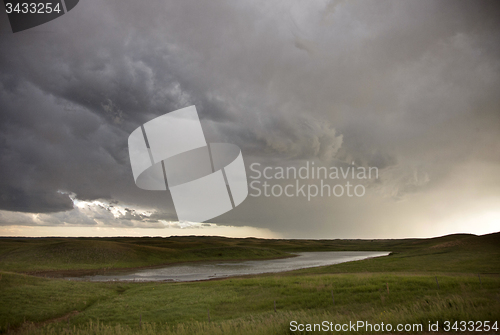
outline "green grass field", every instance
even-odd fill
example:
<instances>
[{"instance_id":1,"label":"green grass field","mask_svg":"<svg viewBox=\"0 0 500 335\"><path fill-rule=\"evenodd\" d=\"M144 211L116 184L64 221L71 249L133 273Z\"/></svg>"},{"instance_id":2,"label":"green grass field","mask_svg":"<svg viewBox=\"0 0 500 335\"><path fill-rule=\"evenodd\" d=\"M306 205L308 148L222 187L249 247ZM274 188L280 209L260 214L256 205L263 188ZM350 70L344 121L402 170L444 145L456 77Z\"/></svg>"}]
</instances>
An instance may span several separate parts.
<instances>
[{"instance_id":1,"label":"green grass field","mask_svg":"<svg viewBox=\"0 0 500 335\"><path fill-rule=\"evenodd\" d=\"M361 241L355 240L308 241L304 240L229 239L214 237L133 238L111 239L3 239L0 243L0 332L15 332L19 334L277 334L294 334L323 333L311 331L290 332L290 322L317 324L326 321L341 324L363 320L373 323L422 325L424 331L430 323L439 323L441 332L446 321L483 321L500 322L500 233L482 236L454 235L431 239ZM146 266L184 261L281 257L289 252L306 250L384 250L394 252L390 256L284 273L186 283L93 283L44 278L24 274L38 270L98 269L106 267ZM44 255L33 259L38 251ZM123 255L136 256L132 260ZM361 330L353 333L365 333L366 329Z\"/></svg>"},{"instance_id":2,"label":"green grass field","mask_svg":"<svg viewBox=\"0 0 500 335\"><path fill-rule=\"evenodd\" d=\"M192 238L188 237L173 240L160 238L139 238L131 239L127 238L109 239L87 238L56 238L34 239L0 239L0 270L23 272L40 272L72 270L90 270L147 267L181 262L206 260L259 259L286 257L291 255L278 249L247 245L239 245L230 240L226 242L223 238Z\"/></svg>"}]
</instances>

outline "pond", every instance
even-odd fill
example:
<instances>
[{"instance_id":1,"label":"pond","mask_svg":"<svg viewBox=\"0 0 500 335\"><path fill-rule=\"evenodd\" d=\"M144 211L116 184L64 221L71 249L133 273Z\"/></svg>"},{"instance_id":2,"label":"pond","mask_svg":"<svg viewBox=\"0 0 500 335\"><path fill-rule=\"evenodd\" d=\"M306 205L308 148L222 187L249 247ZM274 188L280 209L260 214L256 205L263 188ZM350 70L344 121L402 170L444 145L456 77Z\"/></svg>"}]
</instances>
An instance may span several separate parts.
<instances>
[{"instance_id":1,"label":"pond","mask_svg":"<svg viewBox=\"0 0 500 335\"><path fill-rule=\"evenodd\" d=\"M331 251L329 252L305 252L295 253L296 257L266 260L228 261L213 262L215 261L185 263L158 268L140 269L130 270L126 272L123 271L111 274L86 276L80 277L67 277L67 279L76 280L105 281L173 281L177 282L207 280L211 279L254 274L275 273L300 269L314 267L323 266L376 257L386 256L391 252L357 251Z\"/></svg>"}]
</instances>

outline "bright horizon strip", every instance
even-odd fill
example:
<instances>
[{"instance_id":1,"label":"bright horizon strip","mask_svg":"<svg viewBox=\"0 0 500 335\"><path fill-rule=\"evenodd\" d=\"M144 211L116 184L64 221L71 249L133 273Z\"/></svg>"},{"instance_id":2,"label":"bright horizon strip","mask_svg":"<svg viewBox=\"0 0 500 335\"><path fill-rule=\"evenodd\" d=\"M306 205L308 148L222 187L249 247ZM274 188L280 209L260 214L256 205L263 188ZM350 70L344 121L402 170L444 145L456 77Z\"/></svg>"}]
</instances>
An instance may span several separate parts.
<instances>
[{"instance_id":1,"label":"bright horizon strip","mask_svg":"<svg viewBox=\"0 0 500 335\"><path fill-rule=\"evenodd\" d=\"M133 228L111 227L66 227L54 226L50 227L20 226L5 226L0 228L0 237L97 237L159 237L182 236L219 236L236 238L257 237L255 238L274 239L283 238L282 236L267 229L262 229L251 227L218 226L200 229L198 228L166 228L162 229L148 228Z\"/></svg>"},{"instance_id":2,"label":"bright horizon strip","mask_svg":"<svg viewBox=\"0 0 500 335\"><path fill-rule=\"evenodd\" d=\"M92 220L96 225L89 225L77 224L65 221L54 225L51 216L57 213L25 213L0 210L0 219L4 224L10 221L11 225L0 226L0 236L11 237L108 237L129 236L133 237L148 236L219 236L239 238L254 237L259 238L316 239L384 239L419 238L429 238L452 234L464 233L482 235L500 231L500 210L493 207L494 203L484 203L467 212L454 213L434 222L431 218L421 222L423 229L415 229L414 224L409 231L393 231L389 233L382 231L378 233L370 232L351 234L336 233L333 228L331 236L298 235L293 231L285 231L277 232L269 229L249 226L234 226L213 222L203 227L201 223L158 220L157 224L164 225L160 227L140 227L141 221L130 220L135 226L125 227L120 222L120 218L125 212L125 207L134 209L139 213L149 216L153 213L148 209L121 204L112 206L104 201L82 201L71 195L76 211ZM109 210L110 220L101 218L102 212L98 212L103 206ZM116 227L111 225L116 219Z\"/></svg>"},{"instance_id":3,"label":"bright horizon strip","mask_svg":"<svg viewBox=\"0 0 500 335\"><path fill-rule=\"evenodd\" d=\"M4 226L0 227L0 237L118 237L159 237L182 236L221 236L231 238L244 238L251 237L267 239L394 239L417 238L430 238L454 234L465 234L484 235L499 232L498 225L500 218L500 213L485 213L484 218L488 221L486 227L480 224L476 224L476 229L463 229L470 226L470 217L459 224L455 221L447 226L453 225L457 229L447 229L441 228L437 231L424 235L419 234L411 235L377 236L349 236L319 237L305 236L299 238L277 233L267 229L245 226L240 227L232 226L220 226L214 225L210 227L198 228L135 228L113 227L65 226L22 226L18 225Z\"/></svg>"}]
</instances>

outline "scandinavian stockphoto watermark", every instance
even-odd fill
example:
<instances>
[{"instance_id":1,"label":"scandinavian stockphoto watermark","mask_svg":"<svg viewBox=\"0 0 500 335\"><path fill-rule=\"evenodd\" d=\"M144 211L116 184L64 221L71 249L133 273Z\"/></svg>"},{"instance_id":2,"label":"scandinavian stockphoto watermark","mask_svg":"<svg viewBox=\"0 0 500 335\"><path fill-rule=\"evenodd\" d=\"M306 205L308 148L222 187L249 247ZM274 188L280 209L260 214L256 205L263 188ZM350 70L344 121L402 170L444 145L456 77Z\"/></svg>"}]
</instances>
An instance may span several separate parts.
<instances>
[{"instance_id":1,"label":"scandinavian stockphoto watermark","mask_svg":"<svg viewBox=\"0 0 500 335\"><path fill-rule=\"evenodd\" d=\"M207 143L195 106L191 106L162 115L148 122L134 130L129 137L128 144L131 165L135 183L141 189L153 191L170 191L179 221L204 222L229 211L243 202L248 194L248 187L244 162L240 149L235 145L227 143Z\"/></svg>"},{"instance_id":2,"label":"scandinavian stockphoto watermark","mask_svg":"<svg viewBox=\"0 0 500 335\"><path fill-rule=\"evenodd\" d=\"M11 27L13 33L23 31L35 27L53 20L67 13L71 10L78 4L79 0L52 0L48 1L40 0L4 0L5 11L6 11Z\"/></svg>"},{"instance_id":3,"label":"scandinavian stockphoto watermark","mask_svg":"<svg viewBox=\"0 0 500 335\"><path fill-rule=\"evenodd\" d=\"M463 321L447 321L428 321L427 324L423 323L401 323L395 324L380 322L376 323L372 323L368 321L351 321L344 323L337 323L325 320L320 323L302 323L292 320L289 328L291 332L339 332L346 333L350 332L375 333L388 333L393 332L402 333L404 332L421 333L425 331L430 333L439 332L449 332L453 333L460 332L492 332L497 333L499 329L498 325L498 321Z\"/></svg>"},{"instance_id":4,"label":"scandinavian stockphoto watermark","mask_svg":"<svg viewBox=\"0 0 500 335\"><path fill-rule=\"evenodd\" d=\"M370 167L356 166L353 164L346 166L317 166L314 161L307 161L301 166L267 166L263 167L261 163L254 163L250 165L251 175L248 177L252 180L249 185L251 191L250 196L255 197L279 197L283 196L290 197L305 197L309 202L311 198L320 197L363 197L366 193L366 187L362 182L371 179L378 179L378 167Z\"/></svg>"},{"instance_id":5,"label":"scandinavian stockphoto watermark","mask_svg":"<svg viewBox=\"0 0 500 335\"><path fill-rule=\"evenodd\" d=\"M366 193L365 182L370 179L378 179L378 168L349 165L327 167L315 165L315 161L307 161L299 166L264 166L259 163L251 163L250 168L250 183L248 183L241 150L235 145L227 143L207 143L195 105L165 114L147 122L133 131L129 136L128 145L131 165L135 183L141 189L153 191L170 191L175 209L179 220L185 221L204 222L229 211L243 202L248 195L250 186L252 197L305 197L309 201L316 197L363 197Z\"/></svg>"}]
</instances>

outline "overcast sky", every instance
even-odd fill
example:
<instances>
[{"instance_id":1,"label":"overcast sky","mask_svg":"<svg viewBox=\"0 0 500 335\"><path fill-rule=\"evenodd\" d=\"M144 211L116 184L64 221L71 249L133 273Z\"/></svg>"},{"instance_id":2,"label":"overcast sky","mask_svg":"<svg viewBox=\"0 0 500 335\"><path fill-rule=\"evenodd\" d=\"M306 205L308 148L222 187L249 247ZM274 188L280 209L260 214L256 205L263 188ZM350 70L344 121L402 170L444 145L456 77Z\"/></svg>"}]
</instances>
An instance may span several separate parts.
<instances>
[{"instance_id":1,"label":"overcast sky","mask_svg":"<svg viewBox=\"0 0 500 335\"><path fill-rule=\"evenodd\" d=\"M500 3L496 1L325 1L285 0L267 1L82 0L72 11L53 21L26 31L12 34L3 9L0 18L0 235L33 236L181 235L186 234L302 238L380 238L425 237L461 232L480 234L500 231ZM367 191L360 197L282 197L249 196L239 207L206 223L178 222L170 193L139 190L133 180L127 145L128 135L142 124L158 116L191 105L196 105L208 142L229 142L240 146L249 177L254 175L249 165L299 167L308 162L327 167L378 167L379 178L359 181ZM270 182L284 186L295 181L280 180ZM328 180L329 184L345 184L345 180ZM305 180L304 184L318 184L319 180Z\"/></svg>"}]
</instances>

